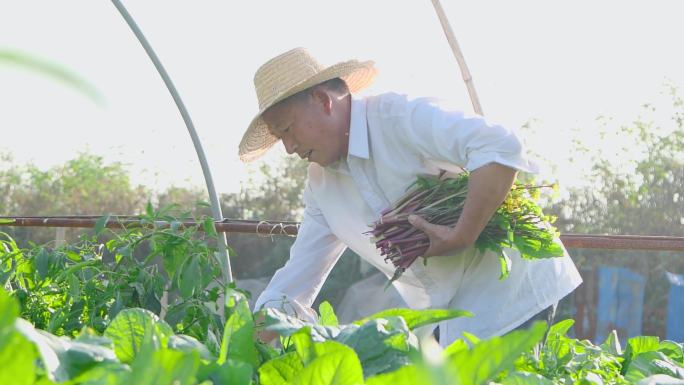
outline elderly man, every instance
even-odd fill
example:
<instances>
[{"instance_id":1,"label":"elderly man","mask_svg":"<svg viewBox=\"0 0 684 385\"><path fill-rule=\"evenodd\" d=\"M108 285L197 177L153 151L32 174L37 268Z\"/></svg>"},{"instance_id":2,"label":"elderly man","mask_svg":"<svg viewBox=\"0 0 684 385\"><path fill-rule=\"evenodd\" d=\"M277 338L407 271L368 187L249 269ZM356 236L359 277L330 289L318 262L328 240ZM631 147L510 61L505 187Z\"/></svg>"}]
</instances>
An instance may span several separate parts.
<instances>
[{"instance_id":1,"label":"elderly man","mask_svg":"<svg viewBox=\"0 0 684 385\"><path fill-rule=\"evenodd\" d=\"M520 140L513 132L479 117L443 109L430 99L409 99L403 95L391 93L361 99L352 95L370 84L377 72L372 62L348 61L329 66L320 65L305 49L297 48L275 57L258 69L254 79L260 108L243 137L239 150L242 160L252 161L281 139L287 151L309 161L308 179L303 196L305 207L304 217L287 265L278 270L256 303L255 310L264 306L284 308L302 319L314 320L315 314L311 306L330 271L347 246L390 278L393 274L394 266L385 262L366 233L371 223L378 219L382 210L390 206L420 174L438 174L442 170L458 172L461 167L470 171L468 193L462 215L454 227L435 225L417 217L411 223L429 236L430 245L424 256L429 258L428 264L414 263L394 285L408 305L414 308L453 308L471 311L475 317L450 320L439 323L440 343L445 347L466 331L483 338L507 333L539 314L544 315L582 282L570 256L531 261L521 259L516 251L507 249L512 265L510 276L502 281L498 280L500 265L496 254L477 252L473 246L480 233L510 189L518 171L536 172L536 167L525 158Z\"/></svg>"}]
</instances>

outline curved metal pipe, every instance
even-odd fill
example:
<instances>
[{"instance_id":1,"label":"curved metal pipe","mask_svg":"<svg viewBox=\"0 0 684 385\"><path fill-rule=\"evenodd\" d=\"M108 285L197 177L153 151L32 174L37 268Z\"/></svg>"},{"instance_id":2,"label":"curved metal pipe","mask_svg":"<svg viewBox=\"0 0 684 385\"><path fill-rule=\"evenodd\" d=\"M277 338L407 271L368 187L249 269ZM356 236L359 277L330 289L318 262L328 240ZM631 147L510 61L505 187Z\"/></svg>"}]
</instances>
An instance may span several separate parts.
<instances>
[{"instance_id":1,"label":"curved metal pipe","mask_svg":"<svg viewBox=\"0 0 684 385\"><path fill-rule=\"evenodd\" d=\"M162 64L140 29L126 9L119 0L111 0L114 5L125 20L137 38L158 71L174 100L187 127L199 159L207 186L212 210L212 214L216 221L222 221L223 217L217 194L214 185L209 166L205 156L204 151L189 114L172 81ZM229 256L226 247L227 241L225 233L219 233L218 240L219 256L219 262L222 268L222 273L225 280L229 283L233 282Z\"/></svg>"}]
</instances>

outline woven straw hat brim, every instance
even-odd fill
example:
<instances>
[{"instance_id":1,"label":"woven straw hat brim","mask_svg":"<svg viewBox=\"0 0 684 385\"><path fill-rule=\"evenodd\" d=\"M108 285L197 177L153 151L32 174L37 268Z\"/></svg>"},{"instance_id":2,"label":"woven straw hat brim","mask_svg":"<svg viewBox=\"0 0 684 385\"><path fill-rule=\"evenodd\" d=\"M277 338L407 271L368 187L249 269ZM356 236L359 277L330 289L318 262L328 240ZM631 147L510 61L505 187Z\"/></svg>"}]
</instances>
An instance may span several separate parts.
<instances>
[{"instance_id":1,"label":"woven straw hat brim","mask_svg":"<svg viewBox=\"0 0 684 385\"><path fill-rule=\"evenodd\" d=\"M239 153L240 159L244 162L250 162L260 157L277 142L279 139L270 133L266 125L261 117L266 110L278 102L301 91L328 80L338 77L345 81L351 93L355 93L365 88L371 84L377 74L377 70L374 66L374 61L368 61L360 62L356 60L351 60L333 65L321 71L312 77L306 79L285 92L280 96L267 105L263 106L256 115L251 122L243 137L239 146Z\"/></svg>"}]
</instances>

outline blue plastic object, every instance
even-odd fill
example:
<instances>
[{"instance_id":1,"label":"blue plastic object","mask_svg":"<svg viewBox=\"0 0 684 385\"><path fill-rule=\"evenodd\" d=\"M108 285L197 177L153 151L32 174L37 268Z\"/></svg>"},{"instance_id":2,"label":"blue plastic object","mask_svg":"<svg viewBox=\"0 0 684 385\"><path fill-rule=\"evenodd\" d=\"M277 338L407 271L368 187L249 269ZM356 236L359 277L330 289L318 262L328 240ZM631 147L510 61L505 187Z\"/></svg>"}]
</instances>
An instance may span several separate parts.
<instances>
[{"instance_id":1,"label":"blue plastic object","mask_svg":"<svg viewBox=\"0 0 684 385\"><path fill-rule=\"evenodd\" d=\"M622 342L631 337L641 335L642 327L642 315L646 280L643 276L628 269L619 267L601 266L599 269L597 323L595 342L602 343L612 330L616 330L619 338Z\"/></svg>"},{"instance_id":2,"label":"blue plastic object","mask_svg":"<svg viewBox=\"0 0 684 385\"><path fill-rule=\"evenodd\" d=\"M666 272L666 276L670 284L668 304L668 313L667 318L666 335L666 339L684 343L684 275L680 275Z\"/></svg>"}]
</instances>

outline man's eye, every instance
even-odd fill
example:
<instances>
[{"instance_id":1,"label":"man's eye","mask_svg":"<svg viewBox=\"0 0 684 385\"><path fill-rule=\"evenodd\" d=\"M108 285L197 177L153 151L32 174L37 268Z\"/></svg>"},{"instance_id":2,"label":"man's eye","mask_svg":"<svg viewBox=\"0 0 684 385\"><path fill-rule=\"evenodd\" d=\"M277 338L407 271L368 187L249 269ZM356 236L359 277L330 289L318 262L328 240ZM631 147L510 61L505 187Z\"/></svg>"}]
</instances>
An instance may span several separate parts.
<instances>
[{"instance_id":1,"label":"man's eye","mask_svg":"<svg viewBox=\"0 0 684 385\"><path fill-rule=\"evenodd\" d=\"M282 131L284 132L288 132L290 128L289 126L287 127Z\"/></svg>"}]
</instances>

